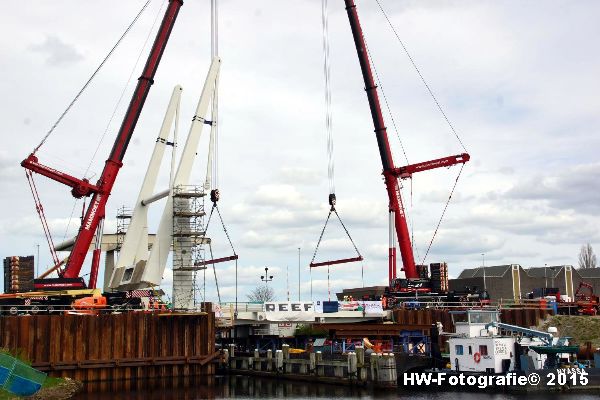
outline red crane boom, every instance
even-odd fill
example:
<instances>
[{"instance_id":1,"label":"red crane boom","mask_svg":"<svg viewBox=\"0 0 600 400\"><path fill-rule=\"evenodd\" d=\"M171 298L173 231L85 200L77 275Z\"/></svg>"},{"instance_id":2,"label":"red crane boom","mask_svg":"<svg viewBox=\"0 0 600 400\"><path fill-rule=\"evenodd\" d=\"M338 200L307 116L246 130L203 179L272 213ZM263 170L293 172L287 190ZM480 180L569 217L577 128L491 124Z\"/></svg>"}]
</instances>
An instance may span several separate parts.
<instances>
[{"instance_id":1,"label":"red crane boom","mask_svg":"<svg viewBox=\"0 0 600 400\"><path fill-rule=\"evenodd\" d=\"M36 155L32 154L20 164L25 168L71 187L73 196L77 198L92 195L90 202L66 266L58 282L53 280L35 283L35 289L85 287L83 280L79 275L95 233L105 216L105 206L114 184L128 146L153 81L157 69L169 38L183 0L170 0L147 61L133 95L109 157L106 161L103 171L96 185L92 185L85 179L78 179L38 163ZM100 252L98 248L94 251L89 287L95 287L95 279L97 275Z\"/></svg>"},{"instance_id":2,"label":"red crane boom","mask_svg":"<svg viewBox=\"0 0 600 400\"><path fill-rule=\"evenodd\" d=\"M418 278L415 262L399 185L398 177L405 178L410 177L412 173L467 162L470 157L466 153L399 168L395 167L391 151L375 82L373 76L365 42L354 0L344 0L364 81L380 155L382 161L384 178L389 200L389 212L393 214L393 220L406 278ZM389 278L390 282L396 278L395 257L395 249L390 243L390 259Z\"/></svg>"}]
</instances>

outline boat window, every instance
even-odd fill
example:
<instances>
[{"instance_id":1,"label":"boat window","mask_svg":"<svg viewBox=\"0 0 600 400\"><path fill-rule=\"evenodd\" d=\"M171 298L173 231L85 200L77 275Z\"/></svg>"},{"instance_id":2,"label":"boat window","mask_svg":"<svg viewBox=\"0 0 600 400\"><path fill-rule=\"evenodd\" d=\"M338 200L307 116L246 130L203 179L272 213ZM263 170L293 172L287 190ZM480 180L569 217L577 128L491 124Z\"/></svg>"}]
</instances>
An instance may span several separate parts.
<instances>
[{"instance_id":1,"label":"boat window","mask_svg":"<svg viewBox=\"0 0 600 400\"><path fill-rule=\"evenodd\" d=\"M472 352L472 346L468 346L468 350L469 354L470 355L474 354Z\"/></svg>"},{"instance_id":2,"label":"boat window","mask_svg":"<svg viewBox=\"0 0 600 400\"><path fill-rule=\"evenodd\" d=\"M488 350L487 345L480 345L479 347L479 351L480 355L484 356L488 355Z\"/></svg>"},{"instance_id":3,"label":"boat window","mask_svg":"<svg viewBox=\"0 0 600 400\"><path fill-rule=\"evenodd\" d=\"M456 355L461 355L465 354L463 352L463 346L461 345L456 345L455 348Z\"/></svg>"},{"instance_id":4,"label":"boat window","mask_svg":"<svg viewBox=\"0 0 600 400\"><path fill-rule=\"evenodd\" d=\"M452 313L452 318L454 323L461 322L468 322L467 316L468 315L464 312L460 313Z\"/></svg>"},{"instance_id":5,"label":"boat window","mask_svg":"<svg viewBox=\"0 0 600 400\"><path fill-rule=\"evenodd\" d=\"M480 312L472 312L470 313L469 314L469 322L472 323L487 323L485 324L492 322L492 313L486 312L478 313Z\"/></svg>"}]
</instances>

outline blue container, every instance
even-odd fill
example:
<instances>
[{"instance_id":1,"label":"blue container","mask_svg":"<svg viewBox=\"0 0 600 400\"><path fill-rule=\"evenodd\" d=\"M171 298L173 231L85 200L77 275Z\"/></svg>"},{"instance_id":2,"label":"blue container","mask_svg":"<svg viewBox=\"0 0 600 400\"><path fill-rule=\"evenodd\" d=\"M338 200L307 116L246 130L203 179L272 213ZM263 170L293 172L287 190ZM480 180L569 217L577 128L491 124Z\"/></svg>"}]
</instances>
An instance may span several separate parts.
<instances>
[{"instance_id":1,"label":"blue container","mask_svg":"<svg viewBox=\"0 0 600 400\"><path fill-rule=\"evenodd\" d=\"M339 305L338 301L324 301L323 304L323 313L333 313L338 312L339 306Z\"/></svg>"}]
</instances>

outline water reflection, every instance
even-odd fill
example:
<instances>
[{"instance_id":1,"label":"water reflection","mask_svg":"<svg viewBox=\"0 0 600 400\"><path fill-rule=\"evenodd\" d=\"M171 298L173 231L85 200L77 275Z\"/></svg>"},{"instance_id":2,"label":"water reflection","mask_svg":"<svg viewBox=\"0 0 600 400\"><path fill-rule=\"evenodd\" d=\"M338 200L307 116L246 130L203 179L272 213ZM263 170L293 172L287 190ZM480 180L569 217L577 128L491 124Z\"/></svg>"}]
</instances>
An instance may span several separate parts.
<instances>
[{"instance_id":1,"label":"water reflection","mask_svg":"<svg viewBox=\"0 0 600 400\"><path fill-rule=\"evenodd\" d=\"M548 398L566 400L585 400L598 399L597 395L568 394L548 393L515 395L511 394L494 394L471 392L464 393L440 391L421 392L390 389L377 390L312 382L291 381L280 379L239 376L219 376L215 377L205 377L170 379L141 380L89 383L85 385L85 392L78 395L77 400L156 400L179 399L187 400L206 399L255 399L259 398L330 399L354 398L361 399L396 399L435 400L518 400L547 400Z\"/></svg>"}]
</instances>

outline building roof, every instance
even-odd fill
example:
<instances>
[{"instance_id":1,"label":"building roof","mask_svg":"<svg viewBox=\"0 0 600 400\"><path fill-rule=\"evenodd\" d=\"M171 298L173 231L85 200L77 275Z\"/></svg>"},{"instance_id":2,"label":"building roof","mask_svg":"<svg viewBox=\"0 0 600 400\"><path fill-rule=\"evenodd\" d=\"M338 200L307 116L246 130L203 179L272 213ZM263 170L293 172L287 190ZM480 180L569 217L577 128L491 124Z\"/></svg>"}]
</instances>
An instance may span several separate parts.
<instances>
[{"instance_id":1,"label":"building roof","mask_svg":"<svg viewBox=\"0 0 600 400\"><path fill-rule=\"evenodd\" d=\"M563 273L565 265L555 266L535 267L529 268L525 270L529 277L538 278L556 278L559 274Z\"/></svg>"},{"instance_id":2,"label":"building roof","mask_svg":"<svg viewBox=\"0 0 600 400\"><path fill-rule=\"evenodd\" d=\"M474 278L483 278L485 272L485 277L504 277L507 272L511 269L511 265L499 265L501 266L478 267L479 268L464 269L460 274L457 279Z\"/></svg>"},{"instance_id":3,"label":"building roof","mask_svg":"<svg viewBox=\"0 0 600 400\"><path fill-rule=\"evenodd\" d=\"M589 268L585 269L576 269L577 273L583 278L600 278L600 268Z\"/></svg>"}]
</instances>

